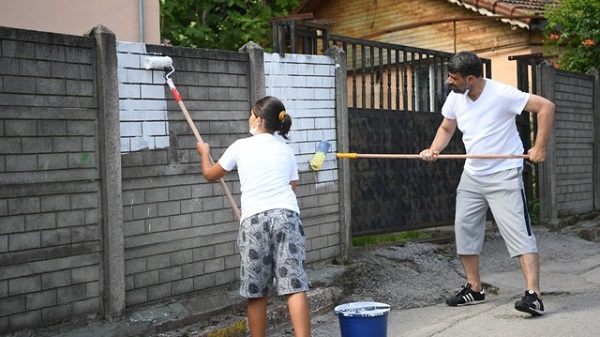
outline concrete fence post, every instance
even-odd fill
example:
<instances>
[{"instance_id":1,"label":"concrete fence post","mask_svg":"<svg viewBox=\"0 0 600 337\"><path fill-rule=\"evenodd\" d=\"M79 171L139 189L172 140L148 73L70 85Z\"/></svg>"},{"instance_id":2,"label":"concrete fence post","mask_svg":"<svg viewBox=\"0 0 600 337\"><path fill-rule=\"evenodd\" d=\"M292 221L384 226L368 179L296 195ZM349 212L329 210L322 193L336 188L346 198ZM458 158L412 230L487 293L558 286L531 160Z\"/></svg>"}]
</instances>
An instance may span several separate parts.
<instances>
[{"instance_id":1,"label":"concrete fence post","mask_svg":"<svg viewBox=\"0 0 600 337\"><path fill-rule=\"evenodd\" d=\"M250 104L253 105L258 100L262 98L266 95L265 73L264 62L264 49L254 42L250 41L243 46L237 51L249 54L249 77L250 81L249 85L250 95Z\"/></svg>"},{"instance_id":2,"label":"concrete fence post","mask_svg":"<svg viewBox=\"0 0 600 337\"><path fill-rule=\"evenodd\" d=\"M332 46L326 50L325 54L333 58L335 62L335 90L337 149L338 152L349 152L349 129L347 99L347 55L342 49L336 46ZM351 209L350 168L349 159L338 160L338 173L340 196L340 211L341 259L346 262L351 255L352 244Z\"/></svg>"},{"instance_id":3,"label":"concrete fence post","mask_svg":"<svg viewBox=\"0 0 600 337\"><path fill-rule=\"evenodd\" d=\"M558 224L556 173L557 168L556 162L555 126L549 136L547 148L547 156L546 160L538 165L538 175L537 179L538 185L538 196L540 221L553 226ZM537 66L537 75L538 91L536 94L544 97L554 102L555 90L555 82L556 70L549 62L544 62Z\"/></svg>"},{"instance_id":4,"label":"concrete fence post","mask_svg":"<svg viewBox=\"0 0 600 337\"><path fill-rule=\"evenodd\" d=\"M594 211L600 211L600 72L596 69L589 72L594 78L594 83L593 106L594 106L593 127L594 132L593 137L593 184L594 206Z\"/></svg>"},{"instance_id":5,"label":"concrete fence post","mask_svg":"<svg viewBox=\"0 0 600 337\"><path fill-rule=\"evenodd\" d=\"M102 26L97 26L88 35L96 40L96 72L99 114L98 133L98 139L101 186L101 218L104 255L102 285L103 310L105 318L110 320L124 316L126 306L125 297L124 246L123 223L122 178L120 136L119 101L118 86L116 39L114 33Z\"/></svg>"}]
</instances>

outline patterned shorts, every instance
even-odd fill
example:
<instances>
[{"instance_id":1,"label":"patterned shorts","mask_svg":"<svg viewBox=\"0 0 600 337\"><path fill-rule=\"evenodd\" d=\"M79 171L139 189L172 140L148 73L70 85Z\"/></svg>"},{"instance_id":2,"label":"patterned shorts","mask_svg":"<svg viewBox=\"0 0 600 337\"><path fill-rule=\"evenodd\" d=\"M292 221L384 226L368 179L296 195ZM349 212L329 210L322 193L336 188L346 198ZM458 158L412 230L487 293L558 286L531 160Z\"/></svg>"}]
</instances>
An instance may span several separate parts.
<instances>
[{"instance_id":1,"label":"patterned shorts","mask_svg":"<svg viewBox=\"0 0 600 337\"><path fill-rule=\"evenodd\" d=\"M300 218L296 212L284 209L274 209L253 215L243 220L237 240L241 257L240 280L240 295L247 298L256 298L268 296L271 290L275 288L277 295L286 295L309 290L307 274L305 272L305 236Z\"/></svg>"}]
</instances>

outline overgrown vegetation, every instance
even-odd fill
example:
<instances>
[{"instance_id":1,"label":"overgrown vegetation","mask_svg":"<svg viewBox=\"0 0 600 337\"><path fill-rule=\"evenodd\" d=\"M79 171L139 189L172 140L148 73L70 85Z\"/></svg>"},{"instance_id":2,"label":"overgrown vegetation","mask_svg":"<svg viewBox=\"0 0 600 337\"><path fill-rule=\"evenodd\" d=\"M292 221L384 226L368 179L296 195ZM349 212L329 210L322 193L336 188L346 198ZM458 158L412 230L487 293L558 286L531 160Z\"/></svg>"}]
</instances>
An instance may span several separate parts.
<instances>
[{"instance_id":1,"label":"overgrown vegetation","mask_svg":"<svg viewBox=\"0 0 600 337\"><path fill-rule=\"evenodd\" d=\"M161 34L162 39L172 45L184 47L230 50L237 50L249 41L253 41L259 44L264 48L271 45L271 25L270 18L287 15L289 11L299 4L300 0L160 0Z\"/></svg>"},{"instance_id":2,"label":"overgrown vegetation","mask_svg":"<svg viewBox=\"0 0 600 337\"><path fill-rule=\"evenodd\" d=\"M594 68L600 71L600 0L562 0L557 3L548 5L545 9L545 16L547 20L544 34L546 51L549 55L556 55L555 67L562 69L576 72L585 73Z\"/></svg>"}]
</instances>

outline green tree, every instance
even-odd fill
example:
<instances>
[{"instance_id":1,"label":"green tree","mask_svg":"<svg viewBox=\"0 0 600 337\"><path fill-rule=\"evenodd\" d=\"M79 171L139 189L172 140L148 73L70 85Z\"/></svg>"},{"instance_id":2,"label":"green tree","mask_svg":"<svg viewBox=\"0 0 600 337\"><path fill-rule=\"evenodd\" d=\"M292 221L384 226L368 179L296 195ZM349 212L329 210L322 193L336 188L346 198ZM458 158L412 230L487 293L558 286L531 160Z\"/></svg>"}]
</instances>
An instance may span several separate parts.
<instances>
[{"instance_id":1,"label":"green tree","mask_svg":"<svg viewBox=\"0 0 600 337\"><path fill-rule=\"evenodd\" d=\"M545 16L547 20L545 31L545 46L550 55L556 55L556 66L562 69L584 73L594 68L600 70L600 0L562 0L557 3L548 5L545 10Z\"/></svg>"},{"instance_id":2,"label":"green tree","mask_svg":"<svg viewBox=\"0 0 600 337\"><path fill-rule=\"evenodd\" d=\"M287 15L289 11L299 4L300 0L160 0L161 24L161 38L173 45L185 47L215 49L236 50L248 42L253 41L264 47L270 46L271 26L270 18Z\"/></svg>"}]
</instances>

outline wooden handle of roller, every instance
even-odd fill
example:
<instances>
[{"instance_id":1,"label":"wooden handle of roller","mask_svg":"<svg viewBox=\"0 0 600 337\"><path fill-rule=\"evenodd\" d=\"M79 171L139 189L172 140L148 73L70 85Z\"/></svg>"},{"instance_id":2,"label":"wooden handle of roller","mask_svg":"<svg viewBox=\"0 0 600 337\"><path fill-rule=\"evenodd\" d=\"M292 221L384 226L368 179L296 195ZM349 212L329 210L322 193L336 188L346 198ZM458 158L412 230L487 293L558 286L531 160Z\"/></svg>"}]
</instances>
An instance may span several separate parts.
<instances>
[{"instance_id":1,"label":"wooden handle of roller","mask_svg":"<svg viewBox=\"0 0 600 337\"><path fill-rule=\"evenodd\" d=\"M204 142L198 131L186 107L182 100L178 100L178 103L188 123L198 142ZM229 190L222 177L218 181L223 189L237 217L238 221L241 219L241 212L238 207ZM215 164L213 159L209 153L209 157L212 164Z\"/></svg>"},{"instance_id":2,"label":"wooden handle of roller","mask_svg":"<svg viewBox=\"0 0 600 337\"><path fill-rule=\"evenodd\" d=\"M473 154L469 155L465 154L440 154L436 156L436 159L465 159L469 158L478 159L517 159L515 158L529 159L529 155L524 154L522 155L510 155L488 154ZM419 154L369 154L347 153L338 153L335 155L339 158L358 159L364 158L385 159L423 159Z\"/></svg>"}]
</instances>

